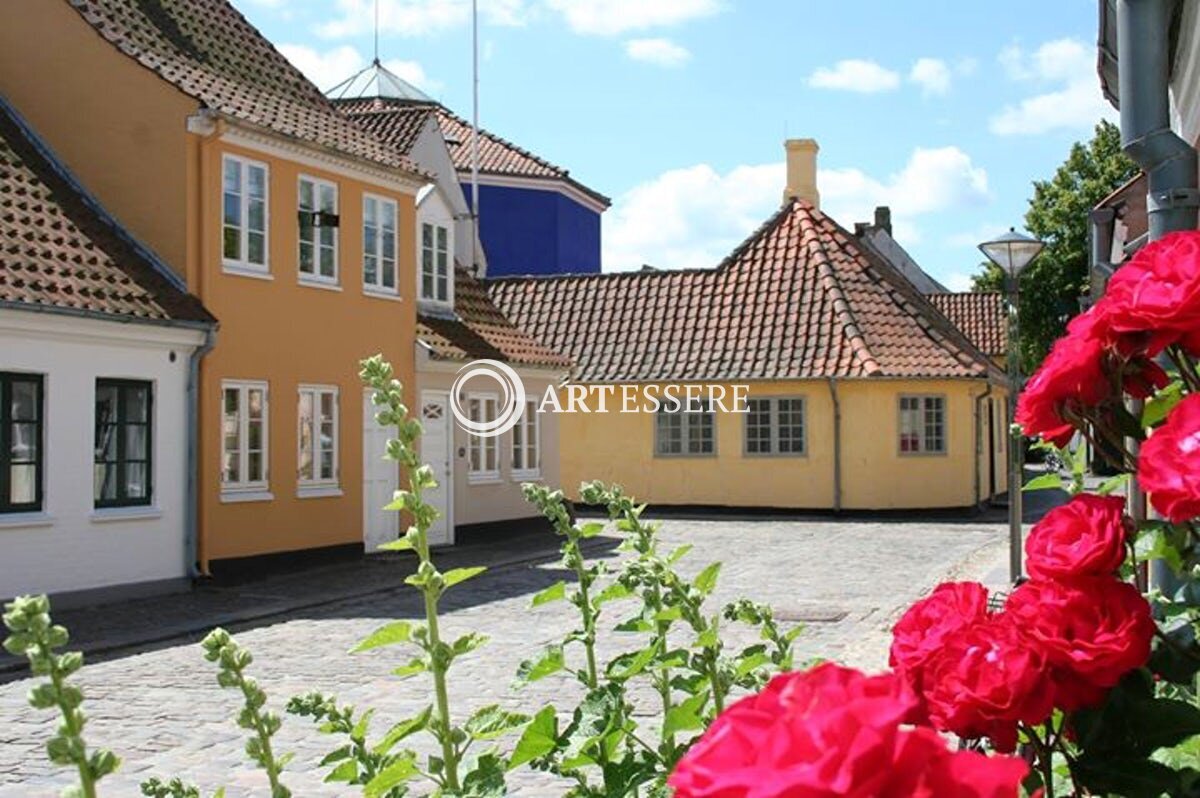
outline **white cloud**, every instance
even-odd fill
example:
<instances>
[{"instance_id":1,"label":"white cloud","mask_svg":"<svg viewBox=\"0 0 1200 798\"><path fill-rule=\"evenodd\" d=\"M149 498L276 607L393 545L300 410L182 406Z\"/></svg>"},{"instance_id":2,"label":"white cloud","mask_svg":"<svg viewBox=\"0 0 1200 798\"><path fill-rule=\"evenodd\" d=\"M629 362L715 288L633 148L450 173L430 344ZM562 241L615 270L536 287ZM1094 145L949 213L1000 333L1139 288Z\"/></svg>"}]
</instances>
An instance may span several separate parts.
<instances>
[{"instance_id":1,"label":"white cloud","mask_svg":"<svg viewBox=\"0 0 1200 798\"><path fill-rule=\"evenodd\" d=\"M1090 129L1101 118L1114 119L1116 114L1102 96L1096 74L1094 49L1075 39L1061 39L1044 43L1030 54L1014 43L1000 52L998 60L1010 78L1016 81L1037 84L1049 89L1005 107L990 119L989 129L997 135L1034 135L1061 129Z\"/></svg>"},{"instance_id":2,"label":"white cloud","mask_svg":"<svg viewBox=\"0 0 1200 798\"><path fill-rule=\"evenodd\" d=\"M873 61L861 59L847 59L839 61L832 67L820 67L808 79L809 85L818 88L868 93L893 90L900 85L900 74L885 68Z\"/></svg>"},{"instance_id":3,"label":"white cloud","mask_svg":"<svg viewBox=\"0 0 1200 798\"><path fill-rule=\"evenodd\" d=\"M944 275L940 282L948 289L953 292L966 292L972 290L973 279L974 275L957 272Z\"/></svg>"},{"instance_id":4,"label":"white cloud","mask_svg":"<svg viewBox=\"0 0 1200 798\"><path fill-rule=\"evenodd\" d=\"M471 0L379 0L379 28L382 33L404 36L424 36L463 26L470 22ZM374 30L375 0L336 0L337 11L329 21L317 27L318 34L330 38L342 38L364 34ZM524 0L479 0L480 20L489 24L507 26L518 26L524 23L527 9Z\"/></svg>"},{"instance_id":5,"label":"white cloud","mask_svg":"<svg viewBox=\"0 0 1200 798\"><path fill-rule=\"evenodd\" d=\"M918 59L913 65L909 74L909 80L921 86L922 94L926 96L946 94L950 90L952 79L952 71L945 61L934 58L924 57Z\"/></svg>"},{"instance_id":6,"label":"white cloud","mask_svg":"<svg viewBox=\"0 0 1200 798\"><path fill-rule=\"evenodd\" d=\"M723 8L720 0L544 0L546 7L561 14L569 27L576 33L598 35L615 35L627 32L673 25L718 13Z\"/></svg>"},{"instance_id":7,"label":"white cloud","mask_svg":"<svg viewBox=\"0 0 1200 798\"><path fill-rule=\"evenodd\" d=\"M722 175L706 163L669 171L624 193L604 217L604 265L607 270L635 269L646 263L660 268L713 267L777 208L785 181L784 163L739 166ZM896 237L908 246L920 239L916 221L923 215L963 205L978 205L988 200L987 174L956 147L915 150L903 168L885 179L877 179L857 169L821 169L818 177L823 209L850 230L855 222L871 219L875 205L890 205Z\"/></svg>"},{"instance_id":8,"label":"white cloud","mask_svg":"<svg viewBox=\"0 0 1200 798\"><path fill-rule=\"evenodd\" d=\"M945 241L945 245L950 248L975 248L981 243L992 239L1009 230L1009 226L997 223L984 223L973 229L949 235ZM984 256L980 252L980 263Z\"/></svg>"},{"instance_id":9,"label":"white cloud","mask_svg":"<svg viewBox=\"0 0 1200 798\"><path fill-rule=\"evenodd\" d=\"M666 38L631 39L625 43L626 54L632 59L661 66L672 67L681 66L691 58L691 53L685 48Z\"/></svg>"},{"instance_id":10,"label":"white cloud","mask_svg":"<svg viewBox=\"0 0 1200 798\"><path fill-rule=\"evenodd\" d=\"M324 92L355 74L367 65L368 60L352 46L344 45L322 52L308 46L295 44L279 44L279 51ZM397 75L422 90L433 92L440 88L440 83L429 78L420 64L412 61L388 60L382 65Z\"/></svg>"}]
</instances>

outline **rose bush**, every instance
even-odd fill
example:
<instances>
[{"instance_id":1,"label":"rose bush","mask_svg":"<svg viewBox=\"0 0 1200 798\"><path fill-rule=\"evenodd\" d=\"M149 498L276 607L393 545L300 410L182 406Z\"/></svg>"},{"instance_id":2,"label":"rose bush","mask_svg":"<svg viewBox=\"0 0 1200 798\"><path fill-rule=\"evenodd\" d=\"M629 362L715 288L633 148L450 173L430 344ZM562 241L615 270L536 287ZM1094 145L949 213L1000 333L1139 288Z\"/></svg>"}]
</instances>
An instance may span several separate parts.
<instances>
[{"instance_id":1,"label":"rose bush","mask_svg":"<svg viewBox=\"0 0 1200 798\"><path fill-rule=\"evenodd\" d=\"M1027 571L1034 578L1052 579L1079 576L1110 576L1116 573L1126 556L1125 498L1121 497L1081 494L1074 497L1067 503L1050 511L1032 530L1025 543Z\"/></svg>"}]
</instances>

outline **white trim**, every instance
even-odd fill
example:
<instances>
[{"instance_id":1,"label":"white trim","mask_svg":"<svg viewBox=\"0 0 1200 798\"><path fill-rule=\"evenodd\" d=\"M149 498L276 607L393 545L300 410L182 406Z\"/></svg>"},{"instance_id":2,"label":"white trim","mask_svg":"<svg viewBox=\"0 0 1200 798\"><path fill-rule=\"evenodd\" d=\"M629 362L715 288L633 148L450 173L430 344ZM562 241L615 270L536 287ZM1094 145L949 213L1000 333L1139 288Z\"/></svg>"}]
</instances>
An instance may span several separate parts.
<instances>
[{"instance_id":1,"label":"white trim","mask_svg":"<svg viewBox=\"0 0 1200 798\"><path fill-rule=\"evenodd\" d=\"M89 516L92 523L106 523L124 521L149 520L161 518L164 514L160 507L154 505L144 506L95 508Z\"/></svg>"},{"instance_id":2,"label":"white trim","mask_svg":"<svg viewBox=\"0 0 1200 798\"><path fill-rule=\"evenodd\" d=\"M305 483L298 487L296 495L298 499L323 498L343 497L344 493L342 488L336 485L310 485Z\"/></svg>"},{"instance_id":3,"label":"white trim","mask_svg":"<svg viewBox=\"0 0 1200 798\"><path fill-rule=\"evenodd\" d=\"M363 290L363 295L374 298L387 300L395 302L404 302L403 297L397 292L393 292L364 285Z\"/></svg>"},{"instance_id":4,"label":"white trim","mask_svg":"<svg viewBox=\"0 0 1200 798\"><path fill-rule=\"evenodd\" d=\"M402 237L400 226L399 204L395 199L366 192L362 195L362 260L361 267L363 293L399 295L400 271L400 260L399 256ZM367 224L367 202L378 202L380 214L384 213L390 204L393 216L393 285L389 287L383 283L383 227L381 223L377 225L376 250L370 253L376 260L377 282L367 282L365 261L368 254L366 230ZM378 218L382 222L382 214Z\"/></svg>"},{"instance_id":5,"label":"white trim","mask_svg":"<svg viewBox=\"0 0 1200 798\"><path fill-rule=\"evenodd\" d=\"M527 398L524 413L510 433L510 453L512 457L511 476L512 481L524 481L540 479L541 475L540 468L542 457L540 419L537 400ZM533 451L533 465L524 461L529 448L529 441L523 439L519 450L516 443L516 432L520 428L523 436L532 433ZM521 459L521 467L517 468L516 461ZM517 457L519 451L522 457Z\"/></svg>"},{"instance_id":6,"label":"white trim","mask_svg":"<svg viewBox=\"0 0 1200 798\"><path fill-rule=\"evenodd\" d=\"M46 340L93 343L103 341L140 349L159 350L174 348L189 349L201 345L205 336L203 330L163 324L152 324L133 319L86 317L43 311L28 311L15 308L2 308L0 312L0 333L9 333L23 337L35 337Z\"/></svg>"},{"instance_id":7,"label":"white trim","mask_svg":"<svg viewBox=\"0 0 1200 798\"><path fill-rule=\"evenodd\" d=\"M222 267L223 273L232 276L252 278L260 280L270 281L274 281L274 275L268 272L261 271L256 268L249 268L236 263L225 261Z\"/></svg>"},{"instance_id":8,"label":"white trim","mask_svg":"<svg viewBox=\"0 0 1200 798\"><path fill-rule=\"evenodd\" d=\"M937 393L910 393L898 393L896 404L897 411L896 444L897 454L902 457L920 456L947 456L949 451L949 404L945 394ZM919 415L917 422L918 449L906 451L902 449L903 421L905 411L902 406L905 399L915 399L920 403L916 411ZM941 449L929 449L926 442L925 415L928 411L927 405L929 401L937 399L941 404Z\"/></svg>"},{"instance_id":9,"label":"white trim","mask_svg":"<svg viewBox=\"0 0 1200 798\"><path fill-rule=\"evenodd\" d=\"M446 503L443 516L446 525L447 539L446 545L454 545L456 541L455 522L455 494L457 487L455 456L456 446L455 435L456 425L452 420L450 408L450 394L448 390L430 389L421 389L420 394L420 405L422 409L430 397L433 401L442 403L447 415L444 419L445 427L445 447L444 456L448 474L435 474L440 486L445 489ZM428 439L422 436L422 445Z\"/></svg>"},{"instance_id":10,"label":"white trim","mask_svg":"<svg viewBox=\"0 0 1200 798\"><path fill-rule=\"evenodd\" d=\"M334 292L342 292L343 288L340 284L336 284L325 281L320 281L306 277L302 273L300 277L297 281L297 284L306 288L311 288Z\"/></svg>"},{"instance_id":11,"label":"white trim","mask_svg":"<svg viewBox=\"0 0 1200 798\"><path fill-rule=\"evenodd\" d=\"M220 248L223 271L245 275L270 274L270 184L271 176L269 164L225 151L222 155L222 164L219 200L220 238ZM226 226L224 211L225 172L229 162L236 162L241 166L239 189L239 197L241 220L239 227L239 259L228 259L224 252L224 233ZM247 260L249 248L249 206L248 177L250 168L260 168L263 172L263 263L259 264Z\"/></svg>"},{"instance_id":12,"label":"white trim","mask_svg":"<svg viewBox=\"0 0 1200 798\"><path fill-rule=\"evenodd\" d=\"M24 512L0 514L0 529L17 528L27 528L52 526L56 520L53 516L44 511Z\"/></svg>"},{"instance_id":13,"label":"white trim","mask_svg":"<svg viewBox=\"0 0 1200 798\"><path fill-rule=\"evenodd\" d=\"M270 479L269 466L269 417L270 395L268 382L251 380L222 380L221 385L219 430L221 439L221 475L220 486L222 497L250 494L264 494L272 499L268 491ZM237 482L225 482L224 477L224 462L226 457L224 424L225 420L225 392L235 389L238 393L238 472L242 479ZM263 396L262 419L262 447L261 452L262 478L258 480L245 479L249 469L249 394L250 390L261 390ZM232 499L229 501L250 501L263 499L244 498Z\"/></svg>"},{"instance_id":14,"label":"white trim","mask_svg":"<svg viewBox=\"0 0 1200 798\"><path fill-rule=\"evenodd\" d=\"M275 496L270 491L264 490L248 490L244 491L224 491L220 494L219 499L221 503L243 503L273 501Z\"/></svg>"},{"instance_id":15,"label":"white trim","mask_svg":"<svg viewBox=\"0 0 1200 798\"><path fill-rule=\"evenodd\" d=\"M483 484L501 482L500 452L499 443L500 436L485 437L468 433L467 475L469 484ZM486 412L486 402L492 402L492 418L499 412L499 395L493 392L471 392L466 395L468 411L470 413L472 402L477 401L481 402L480 408L484 417L489 416ZM493 452L494 468L488 470L485 466L489 449ZM473 467L473 454L478 451L481 468L477 471ZM487 420L485 418L473 420Z\"/></svg>"},{"instance_id":16,"label":"white trim","mask_svg":"<svg viewBox=\"0 0 1200 798\"><path fill-rule=\"evenodd\" d=\"M524 177L508 175L485 174L481 173L478 178L479 185L547 191L554 191L599 214L603 213L609 206L560 178L550 177ZM460 175L470 173L459 171Z\"/></svg>"},{"instance_id":17,"label":"white trim","mask_svg":"<svg viewBox=\"0 0 1200 798\"><path fill-rule=\"evenodd\" d=\"M417 297L422 304L452 309L454 305L454 246L452 226L439 223L443 220L430 219L418 221L416 239L417 258ZM436 294L439 271L437 259L439 254L445 254L445 277L447 285L447 296L444 300L433 296L426 296L424 292L424 256L426 249L424 243L425 227L431 228L431 262L434 293ZM437 243L438 230L445 231L446 246L444 251L439 250Z\"/></svg>"},{"instance_id":18,"label":"white trim","mask_svg":"<svg viewBox=\"0 0 1200 798\"><path fill-rule=\"evenodd\" d=\"M320 274L320 253L321 249L319 228L312 228L315 234L311 245L313 249L313 273L307 273L301 270L300 248L305 243L302 237L302 228L297 223L297 271L300 283L313 287L330 288L339 287L340 277L340 225L334 229L333 242L333 273L331 277ZM338 216L340 221L340 188L337 182L317 177L301 172L297 177L297 187L296 202L297 214L303 210L301 206L302 186L307 181L313 185L314 193L315 211L320 211L319 189L330 187L333 191L333 214Z\"/></svg>"},{"instance_id":19,"label":"white trim","mask_svg":"<svg viewBox=\"0 0 1200 798\"><path fill-rule=\"evenodd\" d=\"M281 158L308 167L371 184L382 189L413 195L424 185L432 181L428 178L415 175L406 177L400 169L346 155L304 142L288 139L249 127L236 118L221 115L228 124L221 136L221 141L267 155Z\"/></svg>"},{"instance_id":20,"label":"white trim","mask_svg":"<svg viewBox=\"0 0 1200 798\"><path fill-rule=\"evenodd\" d=\"M301 491L310 491L317 488L330 489L339 489L340 481L340 394L338 386L322 384L300 384L297 391L297 483ZM321 478L316 476L319 470L322 448L320 444L320 399L327 394L332 395L333 412L332 417L332 464L333 476L329 478ZM303 478L299 472L302 455L302 421L299 414L300 403L305 394L310 394L312 416L309 420L310 430L310 440L313 445L311 466L313 477Z\"/></svg>"}]
</instances>

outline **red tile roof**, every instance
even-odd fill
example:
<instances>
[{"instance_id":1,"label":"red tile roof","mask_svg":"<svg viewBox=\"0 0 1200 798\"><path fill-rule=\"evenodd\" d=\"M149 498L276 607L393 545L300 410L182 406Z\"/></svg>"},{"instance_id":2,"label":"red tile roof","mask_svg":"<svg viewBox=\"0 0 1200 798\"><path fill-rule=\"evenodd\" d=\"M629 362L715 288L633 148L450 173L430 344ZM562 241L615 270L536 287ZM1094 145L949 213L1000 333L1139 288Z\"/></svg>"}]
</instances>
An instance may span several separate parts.
<instances>
[{"instance_id":1,"label":"red tile roof","mask_svg":"<svg viewBox=\"0 0 1200 798\"><path fill-rule=\"evenodd\" d=\"M808 203L797 200L783 207L715 269L500 279L488 282L491 296L507 316L546 346L570 356L578 365L578 379L591 382L866 377L1000 377L999 370L888 264L859 244L856 238Z\"/></svg>"},{"instance_id":2,"label":"red tile roof","mask_svg":"<svg viewBox=\"0 0 1200 798\"><path fill-rule=\"evenodd\" d=\"M196 299L174 282L168 267L140 245L110 217L50 153L9 107L0 99L0 304L5 306L53 309L159 322L174 321L213 323L213 319Z\"/></svg>"},{"instance_id":3,"label":"red tile roof","mask_svg":"<svg viewBox=\"0 0 1200 798\"><path fill-rule=\"evenodd\" d=\"M403 104L381 97L342 100L333 100L336 107L356 121L359 125L404 154L410 153L426 123L435 110L429 105Z\"/></svg>"},{"instance_id":4,"label":"red tile roof","mask_svg":"<svg viewBox=\"0 0 1200 798\"><path fill-rule=\"evenodd\" d=\"M454 315L445 315L423 312L418 314L417 337L429 347L433 358L465 361L484 358L506 361L514 364L568 369L572 364L569 359L543 346L517 327L495 306L483 284L463 268L457 268L455 282Z\"/></svg>"},{"instance_id":5,"label":"red tile roof","mask_svg":"<svg viewBox=\"0 0 1200 798\"><path fill-rule=\"evenodd\" d=\"M982 352L993 357L1005 356L1007 349L1007 326L1008 322L1004 297L1000 292L962 292L958 293L928 293L927 298Z\"/></svg>"},{"instance_id":6,"label":"red tile roof","mask_svg":"<svg viewBox=\"0 0 1200 798\"><path fill-rule=\"evenodd\" d=\"M413 173L419 172L405 156L351 122L226 0L69 0L82 16L107 41L208 108L276 133Z\"/></svg>"}]
</instances>

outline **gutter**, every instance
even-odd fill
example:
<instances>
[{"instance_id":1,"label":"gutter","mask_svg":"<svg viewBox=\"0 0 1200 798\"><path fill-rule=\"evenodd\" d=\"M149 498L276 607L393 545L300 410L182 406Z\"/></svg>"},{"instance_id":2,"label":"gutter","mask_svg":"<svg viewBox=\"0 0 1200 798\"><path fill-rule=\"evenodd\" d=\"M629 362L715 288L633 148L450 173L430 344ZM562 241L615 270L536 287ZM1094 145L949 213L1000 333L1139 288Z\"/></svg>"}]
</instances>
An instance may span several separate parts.
<instances>
[{"instance_id":1,"label":"gutter","mask_svg":"<svg viewBox=\"0 0 1200 798\"><path fill-rule=\"evenodd\" d=\"M185 422L187 431L186 450L185 526L183 551L185 572L191 579L200 575L198 542L199 502L199 425L200 421L199 402L200 362L214 347L216 342L215 330L211 328L206 332L205 341L201 346L193 350L189 358L186 394L186 411Z\"/></svg>"},{"instance_id":2,"label":"gutter","mask_svg":"<svg viewBox=\"0 0 1200 798\"><path fill-rule=\"evenodd\" d=\"M983 444L982 413L983 402L991 396L993 387L990 381L985 381L986 390L975 398L974 414L975 418L975 441L974 488L975 504L977 508L983 505L980 460L985 448ZM989 456L989 469L993 468L994 464ZM989 434L994 435L994 430L989 430Z\"/></svg>"},{"instance_id":3,"label":"gutter","mask_svg":"<svg viewBox=\"0 0 1200 798\"><path fill-rule=\"evenodd\" d=\"M838 378L831 377L827 379L834 412L834 443L833 466L833 511L838 514L842 508L841 441L841 412L837 386Z\"/></svg>"}]
</instances>

